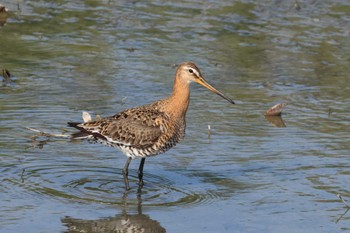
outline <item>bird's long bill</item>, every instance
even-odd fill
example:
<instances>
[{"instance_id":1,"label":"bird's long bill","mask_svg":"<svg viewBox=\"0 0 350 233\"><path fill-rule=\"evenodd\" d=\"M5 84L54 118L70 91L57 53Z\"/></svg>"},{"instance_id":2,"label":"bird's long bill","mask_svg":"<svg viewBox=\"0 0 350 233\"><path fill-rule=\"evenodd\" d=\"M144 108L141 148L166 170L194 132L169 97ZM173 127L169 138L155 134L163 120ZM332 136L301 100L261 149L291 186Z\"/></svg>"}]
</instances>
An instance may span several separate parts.
<instances>
[{"instance_id":1,"label":"bird's long bill","mask_svg":"<svg viewBox=\"0 0 350 233\"><path fill-rule=\"evenodd\" d=\"M234 101L229 98L208 83L205 79L201 77L197 77L197 79L195 81L208 89L213 92L230 102L230 103L235 104Z\"/></svg>"}]
</instances>

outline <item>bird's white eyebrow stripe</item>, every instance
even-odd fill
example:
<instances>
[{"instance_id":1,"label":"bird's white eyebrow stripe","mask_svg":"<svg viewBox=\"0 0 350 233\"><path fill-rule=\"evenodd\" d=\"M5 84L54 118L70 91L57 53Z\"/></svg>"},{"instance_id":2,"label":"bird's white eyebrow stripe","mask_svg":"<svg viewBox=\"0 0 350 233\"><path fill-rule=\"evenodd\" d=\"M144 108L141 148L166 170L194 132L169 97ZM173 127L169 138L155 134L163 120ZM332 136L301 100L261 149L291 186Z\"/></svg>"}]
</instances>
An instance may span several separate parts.
<instances>
[{"instance_id":1,"label":"bird's white eyebrow stripe","mask_svg":"<svg viewBox=\"0 0 350 233\"><path fill-rule=\"evenodd\" d=\"M194 74L198 77L200 77L198 70L195 68L190 66L189 65L188 70L192 69Z\"/></svg>"}]
</instances>

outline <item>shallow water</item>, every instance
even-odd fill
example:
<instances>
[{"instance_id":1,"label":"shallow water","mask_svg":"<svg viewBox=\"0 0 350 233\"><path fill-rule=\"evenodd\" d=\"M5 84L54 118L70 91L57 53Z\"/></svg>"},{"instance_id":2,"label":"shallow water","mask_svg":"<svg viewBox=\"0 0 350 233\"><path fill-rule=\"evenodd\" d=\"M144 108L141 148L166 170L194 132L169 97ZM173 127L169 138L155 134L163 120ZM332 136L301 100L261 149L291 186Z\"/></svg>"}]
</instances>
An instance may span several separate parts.
<instances>
[{"instance_id":1,"label":"shallow water","mask_svg":"<svg viewBox=\"0 0 350 233\"><path fill-rule=\"evenodd\" d=\"M289 1L187 1L146 3L135 1L65 1L2 1L10 11L6 24L0 28L0 66L9 70L15 78L0 87L0 232L110 232L125 229L141 232L331 232L350 231L350 215L336 194L350 200L350 144L349 133L350 125L349 106L350 98L349 73L350 42L349 37L350 5L348 1L299 1L299 7ZM66 121L81 121L81 111L107 116L129 107L145 104L168 95L172 87L175 65L188 60L196 62L207 80L238 103L233 105L197 85L192 85L191 104L187 116L187 131L185 140L165 154L145 160L145 185L141 191L136 187L138 161L133 161L130 167L131 190L125 194L121 170L127 158L119 151L100 145L42 136L38 136L24 127L30 127L51 133L67 133ZM277 123L263 116L263 112L280 101L288 104ZM208 124L212 130L208 139Z\"/></svg>"}]
</instances>

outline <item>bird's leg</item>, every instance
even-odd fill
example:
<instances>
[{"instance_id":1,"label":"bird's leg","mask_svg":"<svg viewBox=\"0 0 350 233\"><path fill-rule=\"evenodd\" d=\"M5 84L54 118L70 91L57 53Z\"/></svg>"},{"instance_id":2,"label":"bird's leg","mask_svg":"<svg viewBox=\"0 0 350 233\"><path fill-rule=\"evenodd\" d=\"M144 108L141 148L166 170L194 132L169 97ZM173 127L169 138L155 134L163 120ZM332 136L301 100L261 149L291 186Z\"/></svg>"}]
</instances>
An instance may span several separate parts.
<instances>
[{"instance_id":1,"label":"bird's leg","mask_svg":"<svg viewBox=\"0 0 350 233\"><path fill-rule=\"evenodd\" d=\"M124 179L125 185L125 189L128 190L130 189L129 185L128 176L128 168L130 163L132 159L133 158L129 157L128 158L122 171L122 172Z\"/></svg>"},{"instance_id":2,"label":"bird's leg","mask_svg":"<svg viewBox=\"0 0 350 233\"><path fill-rule=\"evenodd\" d=\"M142 158L140 163L138 173L139 183L139 187L142 187L144 183L143 180L143 169L145 161L145 158Z\"/></svg>"}]
</instances>

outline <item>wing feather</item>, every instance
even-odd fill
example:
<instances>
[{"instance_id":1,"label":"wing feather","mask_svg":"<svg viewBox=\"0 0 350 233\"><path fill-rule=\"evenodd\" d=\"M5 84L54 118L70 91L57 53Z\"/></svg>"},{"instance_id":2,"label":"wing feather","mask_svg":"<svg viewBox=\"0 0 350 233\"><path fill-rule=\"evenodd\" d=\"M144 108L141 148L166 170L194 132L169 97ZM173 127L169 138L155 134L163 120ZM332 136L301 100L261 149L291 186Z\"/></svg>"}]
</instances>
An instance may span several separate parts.
<instances>
[{"instance_id":1,"label":"wing feather","mask_svg":"<svg viewBox=\"0 0 350 233\"><path fill-rule=\"evenodd\" d=\"M168 117L165 113L154 109L144 108L133 108L110 117L100 119L100 120L77 124L69 124L72 126L80 130L84 134L92 135L93 137L108 141L112 143L136 147L145 147L153 145L165 131L166 128L164 122L167 122Z\"/></svg>"}]
</instances>

